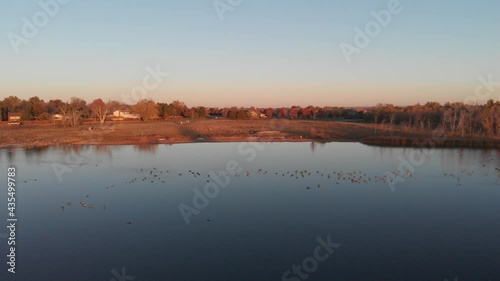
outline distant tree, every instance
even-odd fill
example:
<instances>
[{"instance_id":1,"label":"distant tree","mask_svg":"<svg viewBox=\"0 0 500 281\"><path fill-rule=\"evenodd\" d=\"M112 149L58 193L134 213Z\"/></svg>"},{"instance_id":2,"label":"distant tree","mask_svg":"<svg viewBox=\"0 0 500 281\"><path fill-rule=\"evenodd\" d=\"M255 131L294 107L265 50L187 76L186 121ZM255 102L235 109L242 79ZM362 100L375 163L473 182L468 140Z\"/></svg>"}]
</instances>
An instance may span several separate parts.
<instances>
[{"instance_id":1,"label":"distant tree","mask_svg":"<svg viewBox=\"0 0 500 281\"><path fill-rule=\"evenodd\" d=\"M43 102L43 100L41 100L38 96L34 96L28 99L28 101L32 103Z\"/></svg>"},{"instance_id":2,"label":"distant tree","mask_svg":"<svg viewBox=\"0 0 500 281\"><path fill-rule=\"evenodd\" d=\"M52 116L47 112L45 112L41 114L36 117L39 120L51 120Z\"/></svg>"},{"instance_id":3,"label":"distant tree","mask_svg":"<svg viewBox=\"0 0 500 281\"><path fill-rule=\"evenodd\" d=\"M18 97L14 96L10 96L5 98L0 102L1 120L7 120L8 118L8 114L16 111L21 108L21 102L22 102Z\"/></svg>"},{"instance_id":4,"label":"distant tree","mask_svg":"<svg viewBox=\"0 0 500 281\"><path fill-rule=\"evenodd\" d=\"M96 99L91 103L89 105L90 110L91 110L98 119L99 120L101 124L103 124L105 120L107 112L106 104L99 98L100 99Z\"/></svg>"},{"instance_id":5,"label":"distant tree","mask_svg":"<svg viewBox=\"0 0 500 281\"><path fill-rule=\"evenodd\" d=\"M118 103L117 101L113 101L103 102L101 98L94 100L89 106L90 109L95 115L99 120L99 121L103 125L109 112L111 112L115 109L118 108Z\"/></svg>"},{"instance_id":6,"label":"distant tree","mask_svg":"<svg viewBox=\"0 0 500 281\"><path fill-rule=\"evenodd\" d=\"M28 101L31 105L33 113L33 117L34 115L36 117L45 112L47 112L47 103L46 103L41 99L37 96L33 96L35 97L31 97Z\"/></svg>"},{"instance_id":7,"label":"distant tree","mask_svg":"<svg viewBox=\"0 0 500 281\"><path fill-rule=\"evenodd\" d=\"M395 124L396 114L394 113L393 112L390 116L389 123L391 132L393 130L394 122Z\"/></svg>"},{"instance_id":8,"label":"distant tree","mask_svg":"<svg viewBox=\"0 0 500 281\"><path fill-rule=\"evenodd\" d=\"M301 118L308 119L312 118L312 112L311 107L308 107L300 110L301 116Z\"/></svg>"},{"instance_id":9,"label":"distant tree","mask_svg":"<svg viewBox=\"0 0 500 281\"><path fill-rule=\"evenodd\" d=\"M65 103L63 101L59 99L54 99L56 100L49 100L49 102L47 104L47 112L50 114L56 114L60 112L60 110L61 104Z\"/></svg>"},{"instance_id":10,"label":"distant tree","mask_svg":"<svg viewBox=\"0 0 500 281\"><path fill-rule=\"evenodd\" d=\"M280 108L278 111L278 117L281 118L287 118L289 115L289 110L285 108Z\"/></svg>"},{"instance_id":11,"label":"distant tree","mask_svg":"<svg viewBox=\"0 0 500 281\"><path fill-rule=\"evenodd\" d=\"M62 115L63 125L66 126L67 120L69 117L70 111L70 107L69 103L61 101L62 100L57 100L56 99L55 104L57 107L57 111L56 109L55 113L59 113Z\"/></svg>"},{"instance_id":12,"label":"distant tree","mask_svg":"<svg viewBox=\"0 0 500 281\"><path fill-rule=\"evenodd\" d=\"M266 117L271 118L272 118L274 114L274 110L271 108L267 108L265 111L265 113Z\"/></svg>"},{"instance_id":13,"label":"distant tree","mask_svg":"<svg viewBox=\"0 0 500 281\"><path fill-rule=\"evenodd\" d=\"M157 103L156 105L158 113L158 116L163 119L164 118L167 116L166 111L166 110L168 106L168 104L166 103Z\"/></svg>"},{"instance_id":14,"label":"distant tree","mask_svg":"<svg viewBox=\"0 0 500 281\"><path fill-rule=\"evenodd\" d=\"M428 102L423 106L426 108L430 109L432 111L436 111L440 109L441 108L441 104L438 102Z\"/></svg>"},{"instance_id":15,"label":"distant tree","mask_svg":"<svg viewBox=\"0 0 500 281\"><path fill-rule=\"evenodd\" d=\"M8 119L8 110L5 108L1 106L1 103L0 106L0 120L3 121L7 121Z\"/></svg>"},{"instance_id":16,"label":"distant tree","mask_svg":"<svg viewBox=\"0 0 500 281\"><path fill-rule=\"evenodd\" d=\"M173 104L169 104L165 107L164 112L164 117L178 116L176 115L178 115Z\"/></svg>"},{"instance_id":17,"label":"distant tree","mask_svg":"<svg viewBox=\"0 0 500 281\"><path fill-rule=\"evenodd\" d=\"M84 112L86 105L86 101L76 97L72 97L70 100L69 104L70 124L73 127L77 127L80 123L80 119L84 113Z\"/></svg>"},{"instance_id":18,"label":"distant tree","mask_svg":"<svg viewBox=\"0 0 500 281\"><path fill-rule=\"evenodd\" d=\"M158 117L158 110L156 105L154 101L145 99L140 101L133 107L133 112L140 115L142 120L145 121Z\"/></svg>"},{"instance_id":19,"label":"distant tree","mask_svg":"<svg viewBox=\"0 0 500 281\"><path fill-rule=\"evenodd\" d=\"M198 107L194 110L196 111L197 118L205 118L208 114L207 109L206 111L205 107Z\"/></svg>"},{"instance_id":20,"label":"distant tree","mask_svg":"<svg viewBox=\"0 0 500 281\"><path fill-rule=\"evenodd\" d=\"M236 114L236 119L246 119L250 117L249 114L250 113L246 110L238 110Z\"/></svg>"},{"instance_id":21,"label":"distant tree","mask_svg":"<svg viewBox=\"0 0 500 281\"><path fill-rule=\"evenodd\" d=\"M228 112L227 110L227 114L226 118L231 119L236 119L237 117L237 111L235 110L229 110Z\"/></svg>"},{"instance_id":22,"label":"distant tree","mask_svg":"<svg viewBox=\"0 0 500 281\"><path fill-rule=\"evenodd\" d=\"M493 108L494 104L492 102L491 104L491 108L488 104L482 111L480 111L477 117L480 127L485 135L490 136L494 136L495 134L495 111Z\"/></svg>"},{"instance_id":23,"label":"distant tree","mask_svg":"<svg viewBox=\"0 0 500 281\"><path fill-rule=\"evenodd\" d=\"M28 102L27 102L23 105L21 113L21 120L26 120L24 121L33 120L34 116L33 111L33 109L30 103Z\"/></svg>"},{"instance_id":24,"label":"distant tree","mask_svg":"<svg viewBox=\"0 0 500 281\"><path fill-rule=\"evenodd\" d=\"M184 116L185 118L186 112L188 109L185 103L178 100L176 100L171 103L173 107L174 108L177 115Z\"/></svg>"}]
</instances>

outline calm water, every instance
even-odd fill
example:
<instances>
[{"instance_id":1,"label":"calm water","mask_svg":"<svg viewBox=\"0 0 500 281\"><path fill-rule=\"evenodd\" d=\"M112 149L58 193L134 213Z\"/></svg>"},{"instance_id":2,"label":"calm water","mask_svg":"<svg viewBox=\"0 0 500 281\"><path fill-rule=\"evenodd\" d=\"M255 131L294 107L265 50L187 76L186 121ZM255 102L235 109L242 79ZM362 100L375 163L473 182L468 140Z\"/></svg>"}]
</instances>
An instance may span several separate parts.
<instances>
[{"instance_id":1,"label":"calm water","mask_svg":"<svg viewBox=\"0 0 500 281\"><path fill-rule=\"evenodd\" d=\"M14 165L17 169L17 255L16 274L6 273L7 240L0 235L1 280L103 281L114 280L156 280L454 280L500 280L500 171L500 151L444 149L425 151L422 161L398 173L405 180L389 187L387 172L393 176L404 159L408 159L419 150L371 147L352 143L268 143L263 144L223 143L146 146L54 147L40 150L30 149L0 150L1 179L5 179L7 167ZM2 225L6 225L7 208L5 187L0 204ZM228 165L239 171L236 175L226 175ZM329 241L336 244L333 248L323 247ZM0 233L6 233L6 227L1 227Z\"/></svg>"}]
</instances>

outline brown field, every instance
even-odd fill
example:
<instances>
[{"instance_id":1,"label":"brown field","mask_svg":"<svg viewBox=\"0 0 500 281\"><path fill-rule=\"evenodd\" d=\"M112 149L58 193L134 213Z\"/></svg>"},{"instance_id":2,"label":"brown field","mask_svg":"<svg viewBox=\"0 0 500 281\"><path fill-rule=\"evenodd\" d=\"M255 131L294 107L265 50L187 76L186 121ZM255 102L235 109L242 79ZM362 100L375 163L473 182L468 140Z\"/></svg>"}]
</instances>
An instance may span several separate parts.
<instances>
[{"instance_id":1,"label":"brown field","mask_svg":"<svg viewBox=\"0 0 500 281\"><path fill-rule=\"evenodd\" d=\"M329 142L333 141L346 142L359 142L373 145L390 146L422 146L425 142L428 146L445 147L467 147L500 148L500 138L444 136L438 137L431 131L404 130L398 127L391 128L362 123L333 121L307 120L268 119L248 120L207 120L183 120L171 121L131 122L108 122L102 126L96 123L85 123L76 128L63 127L52 123L32 122L25 122L19 126L8 126L6 122L0 122L0 148L11 147L35 147L60 144L147 144L199 142L226 142L249 141L282 142Z\"/></svg>"}]
</instances>

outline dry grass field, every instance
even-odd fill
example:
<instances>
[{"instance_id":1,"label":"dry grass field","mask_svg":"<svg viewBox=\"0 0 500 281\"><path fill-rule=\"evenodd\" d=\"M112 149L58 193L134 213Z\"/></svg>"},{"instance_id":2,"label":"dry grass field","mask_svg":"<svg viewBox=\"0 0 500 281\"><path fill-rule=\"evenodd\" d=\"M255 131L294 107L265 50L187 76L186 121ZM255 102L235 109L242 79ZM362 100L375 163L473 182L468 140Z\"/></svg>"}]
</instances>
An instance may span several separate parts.
<instances>
[{"instance_id":1,"label":"dry grass field","mask_svg":"<svg viewBox=\"0 0 500 281\"><path fill-rule=\"evenodd\" d=\"M334 121L270 119L244 120L207 119L193 120L184 120L170 121L132 122L107 122L102 126L96 123L85 123L75 128L57 126L52 123L26 122L19 126L8 126L6 122L0 123L0 147L20 147L43 146L59 144L140 144L202 142L225 142L248 141L283 142L314 141L323 142L338 141L360 142L377 145L406 146L418 146L423 140L434 140L436 146L493 147L500 147L500 142L499 138L470 138L448 137L444 139L437 140L432 131L404 131L400 128L379 127L372 124Z\"/></svg>"}]
</instances>

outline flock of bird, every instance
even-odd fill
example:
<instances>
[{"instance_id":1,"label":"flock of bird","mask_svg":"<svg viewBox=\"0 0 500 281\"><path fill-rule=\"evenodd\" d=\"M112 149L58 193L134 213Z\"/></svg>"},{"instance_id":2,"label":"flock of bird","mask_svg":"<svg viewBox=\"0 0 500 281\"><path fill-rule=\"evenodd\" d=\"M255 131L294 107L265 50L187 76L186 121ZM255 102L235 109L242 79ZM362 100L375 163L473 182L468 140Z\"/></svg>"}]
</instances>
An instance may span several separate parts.
<instances>
[{"instance_id":1,"label":"flock of bird","mask_svg":"<svg viewBox=\"0 0 500 281\"><path fill-rule=\"evenodd\" d=\"M88 204L84 201L83 200L79 202L79 203L81 207L91 209L95 209L95 205L93 204ZM61 206L61 210L63 211L70 206L72 206L73 205L71 201L69 201L65 203L67 204ZM101 207L103 211L104 210L106 209L106 205L102 205ZM89 198L89 195L86 195L86 198Z\"/></svg>"},{"instance_id":2,"label":"flock of bird","mask_svg":"<svg viewBox=\"0 0 500 281\"><path fill-rule=\"evenodd\" d=\"M390 180L390 176L386 175L379 177L372 177L360 170L354 171L341 171L321 172L318 170L314 171L306 170L298 170L282 172L272 172L268 170L259 169L255 171L246 171L234 174L229 176L236 178L251 177L254 173L261 176L272 175L288 179L293 179L298 180L313 177L318 177L324 179L330 179L336 183L334 184L339 184L344 181L354 184L369 184L373 182L380 182L385 183ZM189 170L186 172L172 172L169 170L159 170L155 168L148 170L141 169L141 172L145 174L145 176L135 177L125 182L125 184L131 184L140 182L157 183L165 183L169 177L173 176L184 177L188 176L194 178L202 177L202 173L193 170ZM210 174L206 174L206 183L210 182ZM115 185L106 186L106 190L115 186Z\"/></svg>"},{"instance_id":3,"label":"flock of bird","mask_svg":"<svg viewBox=\"0 0 500 281\"><path fill-rule=\"evenodd\" d=\"M347 171L326 171L302 169L301 170L275 171L259 168L261 169L242 171L229 176L236 178L250 178L255 175L260 177L267 176L272 176L280 178L284 180L292 180L299 181L299 186L303 183L303 188L307 190L324 186L341 185L339 184L361 185L386 184L397 180L397 177L408 178L415 177L415 171L405 170L399 170L391 172L387 172L382 175L376 176L372 176L361 170ZM162 170L155 167L151 169L146 169L142 168L136 171L141 176L136 176L124 182L124 184L138 184L143 186L144 183L155 184L163 184L167 183L173 178L197 178L208 183L212 180L210 174L200 172L191 169L187 171L182 171ZM445 172L442 176L456 180L456 186L462 186L462 178L477 175L488 176L491 174L487 172L480 173L473 169L463 169L458 172ZM93 209L97 208L94 204L90 204L84 201L80 201L80 206L84 208ZM494 166L496 178L500 179L500 168ZM72 205L72 202L68 202L60 208L63 210ZM107 189L121 186L118 184L111 184L105 188ZM106 205L102 205L101 209L106 211ZM480 166L486 167L486 163L480 163ZM312 179L316 182L312 184L310 179ZM301 179L305 181L300 183Z\"/></svg>"}]
</instances>

